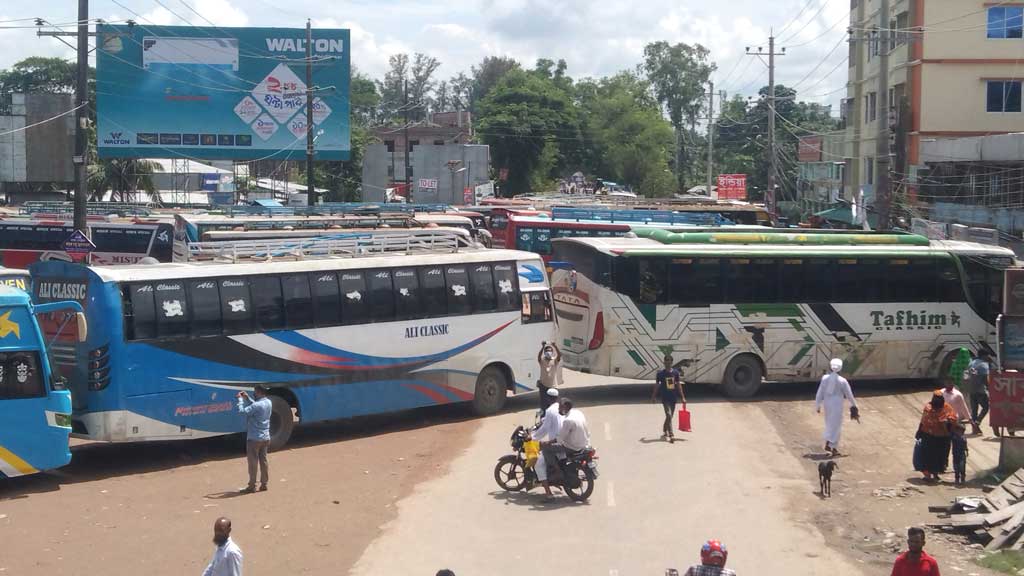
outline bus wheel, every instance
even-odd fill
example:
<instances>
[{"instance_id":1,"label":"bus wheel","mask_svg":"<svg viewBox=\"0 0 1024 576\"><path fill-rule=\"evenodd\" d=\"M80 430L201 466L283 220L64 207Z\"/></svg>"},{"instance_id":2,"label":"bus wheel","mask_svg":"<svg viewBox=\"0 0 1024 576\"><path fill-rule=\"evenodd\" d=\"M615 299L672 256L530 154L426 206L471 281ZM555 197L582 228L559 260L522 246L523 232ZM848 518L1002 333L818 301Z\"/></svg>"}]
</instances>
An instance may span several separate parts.
<instances>
[{"instance_id":1,"label":"bus wheel","mask_svg":"<svg viewBox=\"0 0 1024 576\"><path fill-rule=\"evenodd\" d=\"M731 360L726 369L722 384L726 395L735 398L746 398L751 397L757 392L761 385L763 376L763 370L758 360L753 355L741 355Z\"/></svg>"},{"instance_id":2,"label":"bus wheel","mask_svg":"<svg viewBox=\"0 0 1024 576\"><path fill-rule=\"evenodd\" d=\"M507 398L508 380L504 372L499 367L491 365L485 368L478 376L473 401L473 410L477 415L484 416L496 413L502 409Z\"/></svg>"},{"instance_id":3,"label":"bus wheel","mask_svg":"<svg viewBox=\"0 0 1024 576\"><path fill-rule=\"evenodd\" d=\"M271 437L269 447L271 451L277 450L281 448L286 444L290 437L294 428L295 421L291 406L285 399L275 395L270 395L272 410L270 421L270 433Z\"/></svg>"}]
</instances>

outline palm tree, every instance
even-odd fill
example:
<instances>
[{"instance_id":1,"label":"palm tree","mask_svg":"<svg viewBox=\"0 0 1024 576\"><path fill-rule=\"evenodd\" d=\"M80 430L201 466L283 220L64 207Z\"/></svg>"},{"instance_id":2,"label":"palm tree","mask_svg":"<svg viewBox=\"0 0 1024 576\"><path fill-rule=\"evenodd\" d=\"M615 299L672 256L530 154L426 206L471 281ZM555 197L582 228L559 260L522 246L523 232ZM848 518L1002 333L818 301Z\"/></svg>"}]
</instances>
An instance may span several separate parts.
<instances>
[{"instance_id":1,"label":"palm tree","mask_svg":"<svg viewBox=\"0 0 1024 576\"><path fill-rule=\"evenodd\" d=\"M99 160L89 165L88 172L88 186L93 200L101 200L109 189L112 193L111 200L126 201L128 194L140 190L148 192L153 202L160 202L154 181L151 176L155 172L162 171L162 165L153 161L138 159L116 158Z\"/></svg>"}]
</instances>

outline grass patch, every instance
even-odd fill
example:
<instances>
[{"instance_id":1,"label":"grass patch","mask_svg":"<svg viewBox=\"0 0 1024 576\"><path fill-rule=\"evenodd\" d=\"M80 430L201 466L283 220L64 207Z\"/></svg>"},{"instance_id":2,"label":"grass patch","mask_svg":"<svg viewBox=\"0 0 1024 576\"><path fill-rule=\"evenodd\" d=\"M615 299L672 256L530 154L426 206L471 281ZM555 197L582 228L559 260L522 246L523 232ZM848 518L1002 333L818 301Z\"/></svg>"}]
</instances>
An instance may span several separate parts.
<instances>
[{"instance_id":1,"label":"grass patch","mask_svg":"<svg viewBox=\"0 0 1024 576\"><path fill-rule=\"evenodd\" d=\"M1008 574L1016 575L1018 571L1024 569L1024 552L1009 550L999 550L1001 551L986 555L977 561L977 565Z\"/></svg>"}]
</instances>

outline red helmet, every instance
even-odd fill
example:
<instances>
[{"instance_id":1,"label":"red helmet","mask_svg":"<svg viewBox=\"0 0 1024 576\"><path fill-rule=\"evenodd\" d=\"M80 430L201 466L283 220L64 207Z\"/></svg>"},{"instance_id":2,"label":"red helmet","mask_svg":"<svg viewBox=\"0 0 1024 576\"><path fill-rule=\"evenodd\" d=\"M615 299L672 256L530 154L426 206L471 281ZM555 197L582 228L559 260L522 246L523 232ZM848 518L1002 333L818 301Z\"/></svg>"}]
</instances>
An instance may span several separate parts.
<instances>
[{"instance_id":1,"label":"red helmet","mask_svg":"<svg viewBox=\"0 0 1024 576\"><path fill-rule=\"evenodd\" d=\"M717 540L709 540L701 547L701 561L703 565L723 567L725 566L728 554L726 546Z\"/></svg>"}]
</instances>

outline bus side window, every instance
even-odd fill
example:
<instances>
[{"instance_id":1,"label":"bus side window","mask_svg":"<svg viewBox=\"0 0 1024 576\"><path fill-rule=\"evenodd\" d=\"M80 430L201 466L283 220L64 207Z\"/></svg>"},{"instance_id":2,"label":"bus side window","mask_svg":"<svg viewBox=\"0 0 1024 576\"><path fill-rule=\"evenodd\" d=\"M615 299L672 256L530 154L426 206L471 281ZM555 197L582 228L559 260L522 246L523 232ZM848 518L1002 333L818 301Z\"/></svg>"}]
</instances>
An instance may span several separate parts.
<instances>
[{"instance_id":1,"label":"bus side window","mask_svg":"<svg viewBox=\"0 0 1024 576\"><path fill-rule=\"evenodd\" d=\"M959 271L952 260L944 259L936 262L936 301L941 302L965 302L965 297L960 278ZM1001 289L996 291L1001 299L1002 293ZM997 312L1001 314L1001 301Z\"/></svg>"},{"instance_id":2,"label":"bus side window","mask_svg":"<svg viewBox=\"0 0 1024 576\"><path fill-rule=\"evenodd\" d=\"M0 399L18 399L46 397L46 389L39 370L38 352L23 352L0 353Z\"/></svg>"},{"instance_id":3,"label":"bus side window","mask_svg":"<svg viewBox=\"0 0 1024 576\"><path fill-rule=\"evenodd\" d=\"M822 258L810 258L803 261L803 274L797 280L804 282L803 302L812 303L831 303L834 297L836 280L834 274L835 267L832 261ZM788 271L788 266L783 268Z\"/></svg>"},{"instance_id":4,"label":"bus side window","mask_svg":"<svg viewBox=\"0 0 1024 576\"><path fill-rule=\"evenodd\" d=\"M252 332L253 323L252 303L249 288L248 280L244 278L229 278L220 280L219 284L224 334L243 334Z\"/></svg>"},{"instance_id":5,"label":"bus side window","mask_svg":"<svg viewBox=\"0 0 1024 576\"><path fill-rule=\"evenodd\" d=\"M549 322L553 320L550 296L549 292L545 291L522 292L522 315L521 320L523 324Z\"/></svg>"},{"instance_id":6,"label":"bus side window","mask_svg":"<svg viewBox=\"0 0 1024 576\"><path fill-rule=\"evenodd\" d=\"M294 274L281 277L281 281L287 329L295 329L310 328L313 324L313 311L309 280L307 274Z\"/></svg>"},{"instance_id":7,"label":"bus side window","mask_svg":"<svg viewBox=\"0 0 1024 576\"><path fill-rule=\"evenodd\" d=\"M192 316L190 326L190 335L195 336L213 336L220 335L222 331L221 318L220 296L217 287L217 282L213 279L205 279L201 280L189 280L188 287L192 310Z\"/></svg>"},{"instance_id":8,"label":"bus side window","mask_svg":"<svg viewBox=\"0 0 1024 576\"><path fill-rule=\"evenodd\" d=\"M533 252L544 255L547 255L551 253L551 230L547 228L537 228L534 232Z\"/></svg>"},{"instance_id":9,"label":"bus side window","mask_svg":"<svg viewBox=\"0 0 1024 576\"><path fill-rule=\"evenodd\" d=\"M379 269L367 271L370 312L370 318L372 322L387 322L395 319L395 305L394 292L391 271Z\"/></svg>"},{"instance_id":10,"label":"bus side window","mask_svg":"<svg viewBox=\"0 0 1024 576\"><path fill-rule=\"evenodd\" d=\"M534 229L528 227L522 226L517 229L516 244L516 249L529 252L533 252L533 247Z\"/></svg>"},{"instance_id":11,"label":"bus side window","mask_svg":"<svg viewBox=\"0 0 1024 576\"><path fill-rule=\"evenodd\" d=\"M340 293L337 273L329 272L313 273L310 278L312 291L316 325L323 327L336 326L342 322Z\"/></svg>"},{"instance_id":12,"label":"bus side window","mask_svg":"<svg viewBox=\"0 0 1024 576\"><path fill-rule=\"evenodd\" d=\"M341 274L341 286L342 318L345 324L359 324L364 322L368 315L369 303L365 279L363 271L346 271Z\"/></svg>"},{"instance_id":13,"label":"bus side window","mask_svg":"<svg viewBox=\"0 0 1024 576\"><path fill-rule=\"evenodd\" d=\"M471 282L473 294L472 298L474 311L479 312L487 312L495 310L497 306L494 283L490 264L475 264L470 267Z\"/></svg>"},{"instance_id":14,"label":"bus side window","mask_svg":"<svg viewBox=\"0 0 1024 576\"><path fill-rule=\"evenodd\" d=\"M154 296L157 320L157 331L160 338L184 336L188 334L189 314L184 283L180 281L162 281L154 284L155 292Z\"/></svg>"},{"instance_id":15,"label":"bus side window","mask_svg":"<svg viewBox=\"0 0 1024 576\"><path fill-rule=\"evenodd\" d=\"M129 288L129 297L132 310L131 316L130 339L134 340L151 339L157 337L156 322L156 311L154 301L153 287L149 284L132 284Z\"/></svg>"},{"instance_id":16,"label":"bus side window","mask_svg":"<svg viewBox=\"0 0 1024 576\"><path fill-rule=\"evenodd\" d=\"M518 280L515 263L498 263L493 266L493 271L497 302L497 309L501 311L514 311L521 305L518 296Z\"/></svg>"},{"instance_id":17,"label":"bus side window","mask_svg":"<svg viewBox=\"0 0 1024 576\"><path fill-rule=\"evenodd\" d=\"M250 280L253 304L257 327L261 331L284 329L284 309L280 278L276 276L254 276Z\"/></svg>"},{"instance_id":18,"label":"bus side window","mask_svg":"<svg viewBox=\"0 0 1024 576\"><path fill-rule=\"evenodd\" d=\"M438 317L447 315L448 311L443 269L441 266L429 266L418 268L422 307L426 317Z\"/></svg>"},{"instance_id":19,"label":"bus side window","mask_svg":"<svg viewBox=\"0 0 1024 576\"><path fill-rule=\"evenodd\" d=\"M394 283L396 307L396 318L401 319L410 319L423 317L423 309L421 305L421 294L416 270L411 268L394 270Z\"/></svg>"},{"instance_id":20,"label":"bus side window","mask_svg":"<svg viewBox=\"0 0 1024 576\"><path fill-rule=\"evenodd\" d=\"M726 301L730 303L771 303L777 301L778 271L775 261L770 259L730 258L725 263L727 296Z\"/></svg>"},{"instance_id":21,"label":"bus side window","mask_svg":"<svg viewBox=\"0 0 1024 576\"><path fill-rule=\"evenodd\" d=\"M466 266L449 266L445 268L446 291L448 303L448 313L453 315L468 314L471 310L471 305L469 293L469 280Z\"/></svg>"}]
</instances>

